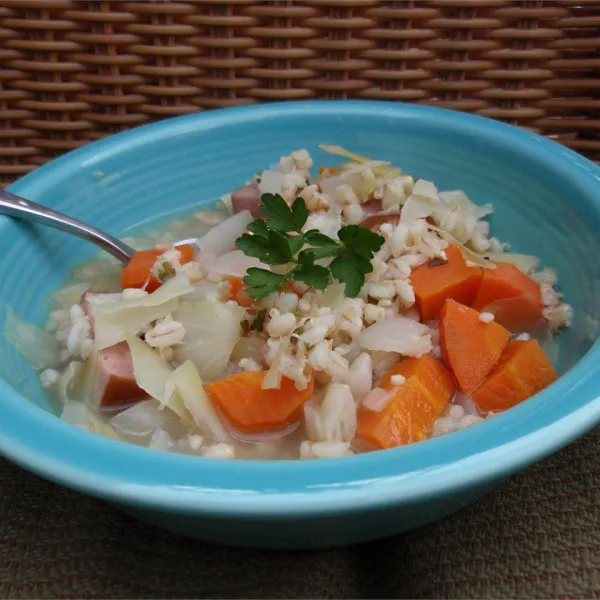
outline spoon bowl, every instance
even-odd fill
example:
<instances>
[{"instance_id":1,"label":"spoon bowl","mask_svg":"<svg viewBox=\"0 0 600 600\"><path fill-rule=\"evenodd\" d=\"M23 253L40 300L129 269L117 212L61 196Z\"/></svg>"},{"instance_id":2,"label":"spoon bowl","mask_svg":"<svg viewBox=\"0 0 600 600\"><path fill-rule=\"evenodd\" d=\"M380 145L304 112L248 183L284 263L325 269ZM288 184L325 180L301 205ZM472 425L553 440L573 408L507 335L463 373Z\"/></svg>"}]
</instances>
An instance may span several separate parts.
<instances>
[{"instance_id":1,"label":"spoon bowl","mask_svg":"<svg viewBox=\"0 0 600 600\"><path fill-rule=\"evenodd\" d=\"M124 265L128 264L135 250L121 240L82 221L55 210L36 203L4 190L0 190L0 213L23 220L37 223L57 229L78 237L96 245L116 258ZM175 246L186 244L196 246L197 241L194 237L176 242Z\"/></svg>"}]
</instances>

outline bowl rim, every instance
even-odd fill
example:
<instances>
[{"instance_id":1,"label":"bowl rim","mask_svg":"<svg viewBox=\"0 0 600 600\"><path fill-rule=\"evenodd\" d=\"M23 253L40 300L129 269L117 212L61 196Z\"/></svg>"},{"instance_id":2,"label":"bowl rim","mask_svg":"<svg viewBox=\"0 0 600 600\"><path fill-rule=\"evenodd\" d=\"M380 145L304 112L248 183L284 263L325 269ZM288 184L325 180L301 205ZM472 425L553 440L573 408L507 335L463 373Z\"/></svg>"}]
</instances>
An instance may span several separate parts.
<instances>
[{"instance_id":1,"label":"bowl rim","mask_svg":"<svg viewBox=\"0 0 600 600\"><path fill-rule=\"evenodd\" d=\"M275 518L315 514L339 514L421 501L499 479L563 447L600 422L600 344L597 339L590 350L558 381L528 401L473 428L401 448L325 461L225 461L159 452L104 438L72 426L30 402L4 380L0 380L0 453L16 463L56 483L118 503L171 512ZM286 102L221 109L173 118L142 126L96 141L47 163L9 186L9 190L35 200L43 197L45 188L54 187L80 168L91 168L105 156L197 130L207 131L219 127L289 116L362 116L374 111L382 117L433 121L439 127L459 128L472 135L509 146L570 180L600 215L600 169L590 161L568 149L539 135L493 120L446 109L382 101L347 100ZM565 412L564 405L577 398L580 408Z\"/></svg>"}]
</instances>

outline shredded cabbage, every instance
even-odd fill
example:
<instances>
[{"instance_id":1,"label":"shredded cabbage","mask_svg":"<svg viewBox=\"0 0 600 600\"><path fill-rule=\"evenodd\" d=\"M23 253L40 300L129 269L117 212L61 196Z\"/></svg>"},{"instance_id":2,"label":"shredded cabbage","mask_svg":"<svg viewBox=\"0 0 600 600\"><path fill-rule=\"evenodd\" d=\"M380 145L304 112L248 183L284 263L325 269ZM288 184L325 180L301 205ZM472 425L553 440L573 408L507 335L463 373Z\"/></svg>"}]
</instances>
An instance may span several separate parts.
<instances>
[{"instance_id":1,"label":"shredded cabbage","mask_svg":"<svg viewBox=\"0 0 600 600\"><path fill-rule=\"evenodd\" d=\"M113 439L120 440L121 438L112 425L88 406L80 402L70 400L65 403L60 417L67 422L97 434Z\"/></svg>"},{"instance_id":2,"label":"shredded cabbage","mask_svg":"<svg viewBox=\"0 0 600 600\"><path fill-rule=\"evenodd\" d=\"M434 225L428 223L428 228L438 233L441 238L445 240L445 241L458 247L466 260L477 266L490 269L495 269L496 265L489 260L486 260L484 256L479 254L467 247L456 239L454 236L445 230Z\"/></svg>"},{"instance_id":3,"label":"shredded cabbage","mask_svg":"<svg viewBox=\"0 0 600 600\"><path fill-rule=\"evenodd\" d=\"M137 310L158 306L173 299L178 298L192 291L192 287L187 277L183 275L176 275L168 280L154 292L142 297L103 304L100 306L96 307L95 311L102 314L113 314L132 309Z\"/></svg>"},{"instance_id":4,"label":"shredded cabbage","mask_svg":"<svg viewBox=\"0 0 600 600\"><path fill-rule=\"evenodd\" d=\"M260 364L264 361L266 350L266 341L262 338L256 335L249 335L244 337L240 337L234 347L230 358L232 361L237 362L243 358L248 358L253 360Z\"/></svg>"},{"instance_id":5,"label":"shredded cabbage","mask_svg":"<svg viewBox=\"0 0 600 600\"><path fill-rule=\"evenodd\" d=\"M174 371L172 377L176 390L180 395L186 408L193 417L201 434L212 441L221 442L227 442L229 437L210 399L204 390L202 378L191 361L187 361Z\"/></svg>"},{"instance_id":6,"label":"shredded cabbage","mask_svg":"<svg viewBox=\"0 0 600 600\"><path fill-rule=\"evenodd\" d=\"M443 203L450 207L455 207L464 217L473 216L478 220L488 215L493 213L493 208L491 204L478 205L472 202L463 190L451 190L449 191L444 191L439 193L439 196Z\"/></svg>"},{"instance_id":7,"label":"shredded cabbage","mask_svg":"<svg viewBox=\"0 0 600 600\"><path fill-rule=\"evenodd\" d=\"M223 255L218 258L211 264L210 269L211 272L238 277L244 277L248 269L252 267L267 269L268 271L268 266L260 262L258 259L248 256L238 249Z\"/></svg>"},{"instance_id":8,"label":"shredded cabbage","mask_svg":"<svg viewBox=\"0 0 600 600\"><path fill-rule=\"evenodd\" d=\"M128 335L126 339L130 349L133 365L135 379L138 386L146 392L153 398L163 403L167 400L166 387L167 389L167 382L170 378L173 371L172 367L153 349L147 344L139 338L133 335Z\"/></svg>"},{"instance_id":9,"label":"shredded cabbage","mask_svg":"<svg viewBox=\"0 0 600 600\"><path fill-rule=\"evenodd\" d=\"M541 259L531 255L503 252L498 253L486 253L484 256L493 262L503 262L512 264L524 273L529 275L535 272Z\"/></svg>"},{"instance_id":10,"label":"shredded cabbage","mask_svg":"<svg viewBox=\"0 0 600 600\"><path fill-rule=\"evenodd\" d=\"M414 320L401 316L397 316L384 319L375 323L364 330L358 337L358 342L361 348L369 350L379 350L389 352L396 352L405 356L419 358L432 350L432 345L430 329L425 325Z\"/></svg>"},{"instance_id":11,"label":"shredded cabbage","mask_svg":"<svg viewBox=\"0 0 600 600\"><path fill-rule=\"evenodd\" d=\"M110 423L120 434L138 437L150 436L157 428L163 428L168 427L170 419L174 417L171 412L162 409L160 403L153 399L150 399L136 404L114 416L110 419Z\"/></svg>"},{"instance_id":12,"label":"shredded cabbage","mask_svg":"<svg viewBox=\"0 0 600 600\"><path fill-rule=\"evenodd\" d=\"M350 152L339 146L322 144L324 145L319 145L320 149L331 154L338 155L349 159L351 163L342 166L341 169L344 170L354 171L357 164L369 167L374 176L380 179L387 180L400 176L403 172L400 168L392 166L388 161L375 161L369 158ZM328 177L322 180L321 185L328 179L333 179Z\"/></svg>"},{"instance_id":13,"label":"shredded cabbage","mask_svg":"<svg viewBox=\"0 0 600 600\"><path fill-rule=\"evenodd\" d=\"M332 383L327 387L322 404L318 407L308 402L304 408L306 426L309 439L314 442L327 441L349 442L355 437L357 424L356 404L348 386L340 383Z\"/></svg>"},{"instance_id":14,"label":"shredded cabbage","mask_svg":"<svg viewBox=\"0 0 600 600\"><path fill-rule=\"evenodd\" d=\"M370 162L371 159L351 152L346 150L342 146L324 144L320 144L319 147L322 150L328 153L344 157L349 159L350 161L358 163L363 163Z\"/></svg>"},{"instance_id":15,"label":"shredded cabbage","mask_svg":"<svg viewBox=\"0 0 600 600\"><path fill-rule=\"evenodd\" d=\"M201 281L193 285L193 291L186 295L186 301L197 301L209 299L218 299L219 295L219 288L217 283L206 281Z\"/></svg>"},{"instance_id":16,"label":"shredded cabbage","mask_svg":"<svg viewBox=\"0 0 600 600\"><path fill-rule=\"evenodd\" d=\"M84 363L77 361L72 361L60 376L58 383L57 390L58 399L63 405L70 401L80 399L81 397L81 387L83 383L83 378L85 371Z\"/></svg>"},{"instance_id":17,"label":"shredded cabbage","mask_svg":"<svg viewBox=\"0 0 600 600\"><path fill-rule=\"evenodd\" d=\"M433 213L434 209L433 203L427 201L427 199L423 197L419 197L411 195L404 204L400 213L400 223L410 223L429 216Z\"/></svg>"},{"instance_id":18,"label":"shredded cabbage","mask_svg":"<svg viewBox=\"0 0 600 600\"><path fill-rule=\"evenodd\" d=\"M79 304L84 293L90 289L90 285L86 282L78 283L60 289L55 292L52 297L52 300L63 308L68 309L75 304Z\"/></svg>"},{"instance_id":19,"label":"shredded cabbage","mask_svg":"<svg viewBox=\"0 0 600 600\"><path fill-rule=\"evenodd\" d=\"M193 427L193 421L180 396L175 391L172 377L174 370L157 352L136 336L128 336L127 341L130 347L134 370L134 376L139 387L145 391L153 398L169 409L178 416L184 426Z\"/></svg>"},{"instance_id":20,"label":"shredded cabbage","mask_svg":"<svg viewBox=\"0 0 600 600\"><path fill-rule=\"evenodd\" d=\"M227 219L211 229L202 237L196 242L201 254L205 253L217 258L222 255L230 251L235 244L236 239L245 232L247 225L254 219L249 210L245 210Z\"/></svg>"},{"instance_id":21,"label":"shredded cabbage","mask_svg":"<svg viewBox=\"0 0 600 600\"><path fill-rule=\"evenodd\" d=\"M7 305L4 327L4 335L8 342L37 369L56 368L59 364L59 343L52 334L26 321L17 315L11 307Z\"/></svg>"},{"instance_id":22,"label":"shredded cabbage","mask_svg":"<svg viewBox=\"0 0 600 600\"><path fill-rule=\"evenodd\" d=\"M185 275L176 275L151 294L140 298L103 303L93 308L95 343L96 348L101 349L111 346L126 339L128 334L136 334L150 323L175 311L179 305L179 298L194 289Z\"/></svg>"},{"instance_id":23,"label":"shredded cabbage","mask_svg":"<svg viewBox=\"0 0 600 600\"><path fill-rule=\"evenodd\" d=\"M81 401L97 411L100 407L101 393L102 385L100 363L100 352L93 347L90 355L83 364L83 366L77 380L77 393Z\"/></svg>"},{"instance_id":24,"label":"shredded cabbage","mask_svg":"<svg viewBox=\"0 0 600 600\"><path fill-rule=\"evenodd\" d=\"M359 186L359 180L357 175L353 173L342 173L339 175L333 175L322 179L319 183L321 190L332 199L336 199L336 191L339 186L348 185L356 192L356 190Z\"/></svg>"},{"instance_id":25,"label":"shredded cabbage","mask_svg":"<svg viewBox=\"0 0 600 600\"><path fill-rule=\"evenodd\" d=\"M245 310L234 303L221 303L208 300L197 302L182 301L173 318L183 324L186 331L186 340L182 345L175 347L175 358L180 362L191 360L196 367L202 379L206 381L210 381L222 377L233 349L239 337L240 331L240 323Z\"/></svg>"}]
</instances>

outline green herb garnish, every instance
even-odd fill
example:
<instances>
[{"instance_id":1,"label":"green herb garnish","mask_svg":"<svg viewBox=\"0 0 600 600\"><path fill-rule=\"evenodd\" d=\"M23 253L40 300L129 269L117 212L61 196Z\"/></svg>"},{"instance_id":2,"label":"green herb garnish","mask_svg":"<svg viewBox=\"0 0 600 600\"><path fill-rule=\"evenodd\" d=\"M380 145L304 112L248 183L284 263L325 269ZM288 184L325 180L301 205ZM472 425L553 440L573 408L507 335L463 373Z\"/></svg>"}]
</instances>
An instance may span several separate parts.
<instances>
[{"instance_id":1,"label":"green herb garnish","mask_svg":"<svg viewBox=\"0 0 600 600\"><path fill-rule=\"evenodd\" d=\"M257 219L248 225L249 232L236 239L236 246L247 255L258 259L262 262L271 266L290 265L291 269L282 274L259 268L249 268L243 281L248 287L246 291L254 299L260 299L276 291L287 281L292 280L304 283L313 288L324 290L332 277L345 284L347 297L356 297L365 283L365 275L373 271L372 257L382 246L384 238L368 229L353 225L344 226L338 232L338 241L316 230L302 231L309 214L304 200L298 197L290 207L280 195L263 194L260 207L266 219ZM328 268L314 262L324 258L334 258Z\"/></svg>"}]
</instances>

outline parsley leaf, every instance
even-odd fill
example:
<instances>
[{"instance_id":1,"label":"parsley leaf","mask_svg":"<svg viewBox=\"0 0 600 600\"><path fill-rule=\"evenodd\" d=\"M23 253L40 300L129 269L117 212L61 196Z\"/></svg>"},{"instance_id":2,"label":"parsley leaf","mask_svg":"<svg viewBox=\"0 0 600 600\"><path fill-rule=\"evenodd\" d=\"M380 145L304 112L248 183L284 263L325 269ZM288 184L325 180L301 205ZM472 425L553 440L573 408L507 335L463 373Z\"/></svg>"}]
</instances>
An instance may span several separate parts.
<instances>
[{"instance_id":1,"label":"parsley leaf","mask_svg":"<svg viewBox=\"0 0 600 600\"><path fill-rule=\"evenodd\" d=\"M355 225L348 225L339 229L338 236L346 248L370 261L375 253L380 249L384 242L384 238L369 229Z\"/></svg>"},{"instance_id":2,"label":"parsley leaf","mask_svg":"<svg viewBox=\"0 0 600 600\"><path fill-rule=\"evenodd\" d=\"M250 223L247 227L248 230L254 234L268 239L268 234L269 230L266 222L262 219L256 219Z\"/></svg>"},{"instance_id":3,"label":"parsley leaf","mask_svg":"<svg viewBox=\"0 0 600 600\"><path fill-rule=\"evenodd\" d=\"M262 194L260 209L267 218L266 223L269 228L283 233L297 230L296 225L296 220L292 211L282 196L275 194Z\"/></svg>"},{"instance_id":4,"label":"parsley leaf","mask_svg":"<svg viewBox=\"0 0 600 600\"><path fill-rule=\"evenodd\" d=\"M335 240L322 233L317 230L310 230L304 234L305 241L312 246L311 252L312 252L315 260L328 257L336 256L340 248L339 243Z\"/></svg>"},{"instance_id":5,"label":"parsley leaf","mask_svg":"<svg viewBox=\"0 0 600 600\"><path fill-rule=\"evenodd\" d=\"M329 282L330 271L326 268L318 265L303 265L301 264L294 269L291 273L291 278L297 281L304 283L310 287L322 290L326 288Z\"/></svg>"},{"instance_id":6,"label":"parsley leaf","mask_svg":"<svg viewBox=\"0 0 600 600\"><path fill-rule=\"evenodd\" d=\"M302 198L298 197L294 202L292 206L292 213L295 227L294 231L301 232L302 228L305 224L308 218L309 213L306 204Z\"/></svg>"},{"instance_id":7,"label":"parsley leaf","mask_svg":"<svg viewBox=\"0 0 600 600\"><path fill-rule=\"evenodd\" d=\"M315 263L315 258L313 249L308 249L301 251L298 255L298 262L300 265L311 266Z\"/></svg>"},{"instance_id":8,"label":"parsley leaf","mask_svg":"<svg viewBox=\"0 0 600 600\"><path fill-rule=\"evenodd\" d=\"M316 289L326 289L331 276L345 284L347 297L356 297L365 283L365 275L373 271L372 258L384 243L384 238L369 230L355 225L343 226L338 232L339 241L315 229L302 232L309 215L304 199L298 197L290 208L280 195L264 194L261 199L261 209L267 220L258 219L249 224L248 229L254 235L244 234L236 240L237 247L247 255L257 258L262 262L269 265L290 264L291 268L287 273L279 274L261 268L249 268L243 281L248 287L247 292L254 299L262 298L279 289L284 282L290 279L304 283ZM334 258L328 268L314 262L324 258Z\"/></svg>"},{"instance_id":9,"label":"parsley leaf","mask_svg":"<svg viewBox=\"0 0 600 600\"><path fill-rule=\"evenodd\" d=\"M247 293L255 300L265 297L279 289L284 282L288 279L288 275L280 275L261 268L252 267L247 270L247 274L243 279L243 283L248 286Z\"/></svg>"},{"instance_id":10,"label":"parsley leaf","mask_svg":"<svg viewBox=\"0 0 600 600\"><path fill-rule=\"evenodd\" d=\"M326 235L315 229L312 229L304 233L304 237L307 243L309 243L313 246L320 247L334 245L337 249L338 245L337 242L331 238Z\"/></svg>"},{"instance_id":11,"label":"parsley leaf","mask_svg":"<svg viewBox=\"0 0 600 600\"><path fill-rule=\"evenodd\" d=\"M345 292L348 297L356 297L360 292L365 282L365 274L373 270L371 263L359 255L352 252L344 252L330 264L331 274L339 281L345 284Z\"/></svg>"},{"instance_id":12,"label":"parsley leaf","mask_svg":"<svg viewBox=\"0 0 600 600\"><path fill-rule=\"evenodd\" d=\"M287 237L280 233L272 230L268 232L268 241L271 246L273 251L283 258L285 258L284 262L290 261L293 257L293 255Z\"/></svg>"},{"instance_id":13,"label":"parsley leaf","mask_svg":"<svg viewBox=\"0 0 600 600\"><path fill-rule=\"evenodd\" d=\"M239 249L247 255L258 259L264 263L274 265L284 264L289 262L289 253L283 252L279 248L271 244L271 240L258 235L243 234L236 240L236 244Z\"/></svg>"},{"instance_id":14,"label":"parsley leaf","mask_svg":"<svg viewBox=\"0 0 600 600\"><path fill-rule=\"evenodd\" d=\"M297 254L305 244L305 240L304 235L300 234L302 235L288 236L288 243L293 254Z\"/></svg>"}]
</instances>

